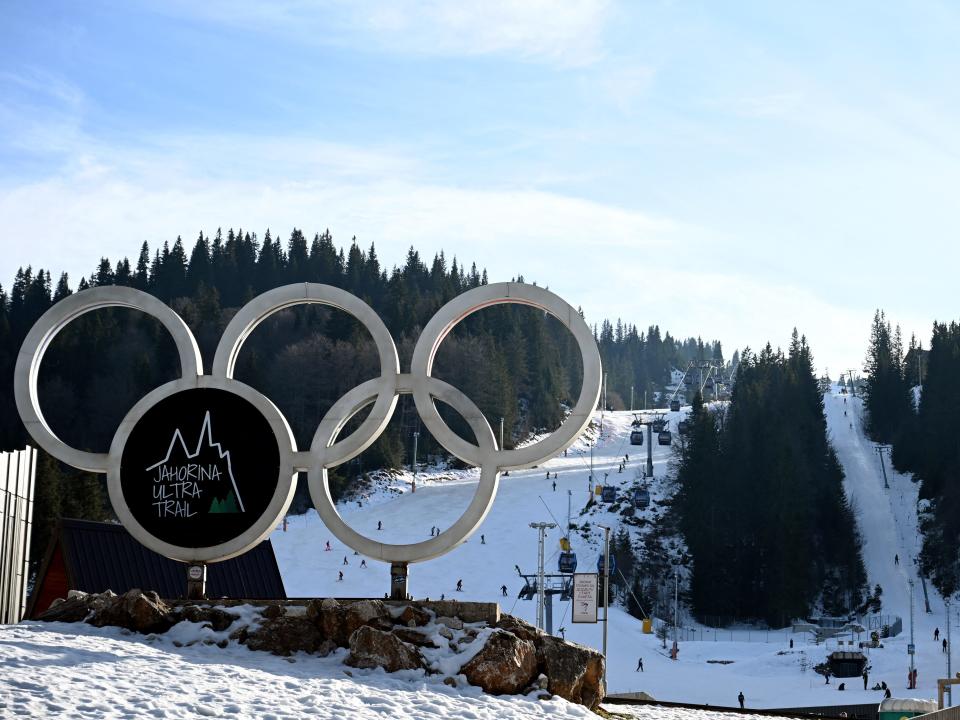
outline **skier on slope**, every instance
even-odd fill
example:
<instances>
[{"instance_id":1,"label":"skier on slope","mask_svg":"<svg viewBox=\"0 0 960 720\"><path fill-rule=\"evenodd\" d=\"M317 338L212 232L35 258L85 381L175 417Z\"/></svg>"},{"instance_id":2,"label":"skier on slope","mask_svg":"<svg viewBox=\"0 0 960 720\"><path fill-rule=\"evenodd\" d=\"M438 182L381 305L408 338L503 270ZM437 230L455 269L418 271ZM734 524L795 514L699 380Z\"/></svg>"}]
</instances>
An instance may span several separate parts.
<instances>
[{"instance_id":1,"label":"skier on slope","mask_svg":"<svg viewBox=\"0 0 960 720\"><path fill-rule=\"evenodd\" d=\"M462 579L458 579L456 586L456 591L461 592L462 592Z\"/></svg>"},{"instance_id":2,"label":"skier on slope","mask_svg":"<svg viewBox=\"0 0 960 720\"><path fill-rule=\"evenodd\" d=\"M507 597L507 587L505 584L501 586L502 597Z\"/></svg>"}]
</instances>

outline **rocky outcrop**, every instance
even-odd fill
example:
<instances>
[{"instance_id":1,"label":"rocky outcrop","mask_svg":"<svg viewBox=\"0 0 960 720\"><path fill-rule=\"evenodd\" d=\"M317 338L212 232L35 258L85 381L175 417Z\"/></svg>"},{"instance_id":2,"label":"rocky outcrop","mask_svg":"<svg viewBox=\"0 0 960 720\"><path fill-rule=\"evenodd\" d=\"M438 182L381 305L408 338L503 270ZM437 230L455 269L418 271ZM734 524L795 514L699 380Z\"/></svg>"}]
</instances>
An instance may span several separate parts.
<instances>
[{"instance_id":1,"label":"rocky outcrop","mask_svg":"<svg viewBox=\"0 0 960 720\"><path fill-rule=\"evenodd\" d=\"M548 678L548 692L593 709L599 704L606 692L603 684L604 660L603 655L593 649L543 634L537 647L538 664L542 671Z\"/></svg>"},{"instance_id":2,"label":"rocky outcrop","mask_svg":"<svg viewBox=\"0 0 960 720\"><path fill-rule=\"evenodd\" d=\"M497 630L490 635L481 651L460 670L471 684L482 687L485 691L494 694L517 694L524 690L536 676L537 666L537 650L532 642L521 639L509 632Z\"/></svg>"},{"instance_id":3,"label":"rocky outcrop","mask_svg":"<svg viewBox=\"0 0 960 720\"><path fill-rule=\"evenodd\" d=\"M448 681L455 686L461 674L471 683L492 694L549 693L594 709L603 698L603 657L597 651L549 636L518 618L497 614L492 633L486 621L468 621L451 613L436 617L434 609L411 604L389 606L381 600L338 601L334 599L314 600L306 605L276 601L264 605L256 615L195 603L183 603L172 608L154 593L132 590L118 597L112 593L88 594L72 591L65 600L55 601L39 619L64 622L85 622L98 626L116 626L143 633L162 633L181 621L195 622L221 635L204 635L201 641L225 647L230 639L253 649L285 656L300 652L326 656L340 646L350 650L346 663L357 668L383 667L387 672L416 669L431 671L419 649L435 660L434 651L461 653L470 657ZM447 603L443 611L456 610L457 603ZM251 622L237 622L241 616L251 617ZM484 646L472 653L474 647L482 642Z\"/></svg>"},{"instance_id":4,"label":"rocky outcrop","mask_svg":"<svg viewBox=\"0 0 960 720\"><path fill-rule=\"evenodd\" d=\"M178 618L164 602L153 592L144 592L138 589L132 589L119 597L109 591L99 594L89 594L73 591L68 598L61 602L54 602L48 610L39 617L39 620L71 622L83 621L98 627L115 626L142 633L163 633L178 622Z\"/></svg>"},{"instance_id":5,"label":"rocky outcrop","mask_svg":"<svg viewBox=\"0 0 960 720\"><path fill-rule=\"evenodd\" d=\"M381 667L387 672L425 668L425 664L415 648L399 639L396 635L367 626L361 626L351 636L349 641L350 653L345 662L349 666L359 668L370 668Z\"/></svg>"}]
</instances>

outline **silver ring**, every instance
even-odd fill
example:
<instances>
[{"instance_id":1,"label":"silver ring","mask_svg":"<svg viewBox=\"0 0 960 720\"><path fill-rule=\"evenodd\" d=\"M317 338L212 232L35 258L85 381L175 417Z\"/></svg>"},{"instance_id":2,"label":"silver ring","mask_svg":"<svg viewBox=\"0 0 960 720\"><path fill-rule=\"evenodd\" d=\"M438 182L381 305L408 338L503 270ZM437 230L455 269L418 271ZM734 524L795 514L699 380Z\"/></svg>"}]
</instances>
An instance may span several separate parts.
<instances>
[{"instance_id":1,"label":"silver ring","mask_svg":"<svg viewBox=\"0 0 960 720\"><path fill-rule=\"evenodd\" d=\"M160 321L171 335L179 354L182 378L194 378L202 372L202 360L198 346L188 326L173 310L153 296L132 288L120 286L104 286L78 292L58 302L40 317L28 333L18 355L14 376L15 401L21 418L28 432L38 444L51 455L72 466L83 470L102 473L107 471L109 456L105 453L93 453L79 450L68 445L57 437L44 419L39 403L37 385L40 367L44 354L57 334L72 321L89 311L112 307L122 307L140 311Z\"/></svg>"}]
</instances>

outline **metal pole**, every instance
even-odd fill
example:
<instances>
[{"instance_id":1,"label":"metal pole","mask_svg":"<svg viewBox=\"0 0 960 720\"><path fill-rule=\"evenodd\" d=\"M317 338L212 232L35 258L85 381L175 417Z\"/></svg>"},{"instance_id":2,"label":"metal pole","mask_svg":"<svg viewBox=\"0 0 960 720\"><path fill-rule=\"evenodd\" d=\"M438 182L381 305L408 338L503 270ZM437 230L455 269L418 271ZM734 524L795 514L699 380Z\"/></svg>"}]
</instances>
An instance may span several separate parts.
<instances>
[{"instance_id":1,"label":"metal pole","mask_svg":"<svg viewBox=\"0 0 960 720\"><path fill-rule=\"evenodd\" d=\"M634 387L635 386L631 385L631 392L630 407L630 411L632 412L634 408Z\"/></svg>"},{"instance_id":2,"label":"metal pole","mask_svg":"<svg viewBox=\"0 0 960 720\"><path fill-rule=\"evenodd\" d=\"M948 597L945 601L946 616L947 660L947 669L946 678L953 678L951 663L952 650L951 633L950 604L950 600ZM952 685L948 685L946 689L947 699L947 706L952 706Z\"/></svg>"},{"instance_id":3,"label":"metal pole","mask_svg":"<svg viewBox=\"0 0 960 720\"><path fill-rule=\"evenodd\" d=\"M503 443L504 425L504 419L502 416L500 419L499 448L500 451L504 449Z\"/></svg>"},{"instance_id":4,"label":"metal pole","mask_svg":"<svg viewBox=\"0 0 960 720\"><path fill-rule=\"evenodd\" d=\"M914 652L915 648L914 641L914 582L911 578L908 582L910 594L910 648L910 668L911 686L914 668Z\"/></svg>"},{"instance_id":5,"label":"metal pole","mask_svg":"<svg viewBox=\"0 0 960 720\"><path fill-rule=\"evenodd\" d=\"M876 449L879 457L884 480L884 485L885 489L889 489L887 474L885 470L885 466L883 458L883 446L877 446Z\"/></svg>"},{"instance_id":6,"label":"metal pole","mask_svg":"<svg viewBox=\"0 0 960 720\"><path fill-rule=\"evenodd\" d=\"M594 476L593 461L593 444L591 444L590 449L590 491L593 492L593 480Z\"/></svg>"},{"instance_id":7,"label":"metal pole","mask_svg":"<svg viewBox=\"0 0 960 720\"><path fill-rule=\"evenodd\" d=\"M531 528L538 530L538 570L537 593L537 629L543 629L544 625L544 542L546 529L558 527L555 523L530 523Z\"/></svg>"},{"instance_id":8,"label":"metal pole","mask_svg":"<svg viewBox=\"0 0 960 720\"><path fill-rule=\"evenodd\" d=\"M649 478L653 478L652 442L652 425L647 423L647 464L646 473Z\"/></svg>"},{"instance_id":9,"label":"metal pole","mask_svg":"<svg viewBox=\"0 0 960 720\"><path fill-rule=\"evenodd\" d=\"M675 566L675 585L674 630L673 660L678 660L678 655L677 651L678 647L678 572Z\"/></svg>"},{"instance_id":10,"label":"metal pole","mask_svg":"<svg viewBox=\"0 0 960 720\"><path fill-rule=\"evenodd\" d=\"M609 537L610 527L597 524L604 529L604 540L603 595L604 618L603 623L602 648L604 659L604 688L607 684L607 663L608 658L607 654L608 638L609 592L609 568L610 558Z\"/></svg>"},{"instance_id":11,"label":"metal pole","mask_svg":"<svg viewBox=\"0 0 960 720\"><path fill-rule=\"evenodd\" d=\"M413 463L413 473L412 492L415 492L416 488L417 472L417 458L418 438L419 434L417 430L413 434L414 440Z\"/></svg>"}]
</instances>

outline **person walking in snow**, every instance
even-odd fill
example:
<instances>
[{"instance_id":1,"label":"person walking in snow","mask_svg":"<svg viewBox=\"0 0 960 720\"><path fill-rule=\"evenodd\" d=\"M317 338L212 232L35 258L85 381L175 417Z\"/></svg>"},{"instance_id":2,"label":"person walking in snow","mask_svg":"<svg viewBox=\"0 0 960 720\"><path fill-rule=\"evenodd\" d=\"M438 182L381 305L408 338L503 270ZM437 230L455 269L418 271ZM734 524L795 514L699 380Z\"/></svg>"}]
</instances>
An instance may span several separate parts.
<instances>
[{"instance_id":1,"label":"person walking in snow","mask_svg":"<svg viewBox=\"0 0 960 720\"><path fill-rule=\"evenodd\" d=\"M330 540L326 541L325 551L331 551L332 549L331 545L330 544Z\"/></svg>"},{"instance_id":2,"label":"person walking in snow","mask_svg":"<svg viewBox=\"0 0 960 720\"><path fill-rule=\"evenodd\" d=\"M347 565L349 564L347 556L344 556L342 565Z\"/></svg>"},{"instance_id":3,"label":"person walking in snow","mask_svg":"<svg viewBox=\"0 0 960 720\"><path fill-rule=\"evenodd\" d=\"M546 479L550 479L550 473L548 470L546 473Z\"/></svg>"},{"instance_id":4,"label":"person walking in snow","mask_svg":"<svg viewBox=\"0 0 960 720\"><path fill-rule=\"evenodd\" d=\"M865 669L862 674L863 684L864 690L867 690L868 684L868 673L866 669Z\"/></svg>"},{"instance_id":5,"label":"person walking in snow","mask_svg":"<svg viewBox=\"0 0 960 720\"><path fill-rule=\"evenodd\" d=\"M501 586L501 588L502 596L505 597L507 596L507 587L505 584Z\"/></svg>"},{"instance_id":6,"label":"person walking in snow","mask_svg":"<svg viewBox=\"0 0 960 720\"><path fill-rule=\"evenodd\" d=\"M643 664L643 660L641 656L638 660L638 665L636 671L637 672L642 672L644 671Z\"/></svg>"},{"instance_id":7,"label":"person walking in snow","mask_svg":"<svg viewBox=\"0 0 960 720\"><path fill-rule=\"evenodd\" d=\"M361 561L360 567L365 569L367 566L364 558Z\"/></svg>"},{"instance_id":8,"label":"person walking in snow","mask_svg":"<svg viewBox=\"0 0 960 720\"><path fill-rule=\"evenodd\" d=\"M556 481L553 481L552 483L552 487L554 492L556 491Z\"/></svg>"},{"instance_id":9,"label":"person walking in snow","mask_svg":"<svg viewBox=\"0 0 960 720\"><path fill-rule=\"evenodd\" d=\"M462 579L458 579L456 586L456 591L461 592L462 592Z\"/></svg>"},{"instance_id":10,"label":"person walking in snow","mask_svg":"<svg viewBox=\"0 0 960 720\"><path fill-rule=\"evenodd\" d=\"M934 638L935 642L939 640L939 636L940 632L939 633L939 628L937 627L934 632Z\"/></svg>"},{"instance_id":11,"label":"person walking in snow","mask_svg":"<svg viewBox=\"0 0 960 720\"><path fill-rule=\"evenodd\" d=\"M382 521L379 521L378 519L378 525L377 529L378 531L382 530Z\"/></svg>"},{"instance_id":12,"label":"person walking in snow","mask_svg":"<svg viewBox=\"0 0 960 720\"><path fill-rule=\"evenodd\" d=\"M899 558L898 554L895 554L894 563L895 561L895 566L899 566Z\"/></svg>"},{"instance_id":13,"label":"person walking in snow","mask_svg":"<svg viewBox=\"0 0 960 720\"><path fill-rule=\"evenodd\" d=\"M338 582L344 581L343 580L343 572L341 571L339 571Z\"/></svg>"},{"instance_id":14,"label":"person walking in snow","mask_svg":"<svg viewBox=\"0 0 960 720\"><path fill-rule=\"evenodd\" d=\"M481 534L481 544L485 544L485 538L484 534Z\"/></svg>"},{"instance_id":15,"label":"person walking in snow","mask_svg":"<svg viewBox=\"0 0 960 720\"><path fill-rule=\"evenodd\" d=\"M943 653L947 653L948 647L948 643L945 637L942 641L942 649Z\"/></svg>"},{"instance_id":16,"label":"person walking in snow","mask_svg":"<svg viewBox=\"0 0 960 720\"><path fill-rule=\"evenodd\" d=\"M745 697L742 691L738 694L738 701L740 709L744 709L745 705Z\"/></svg>"}]
</instances>

